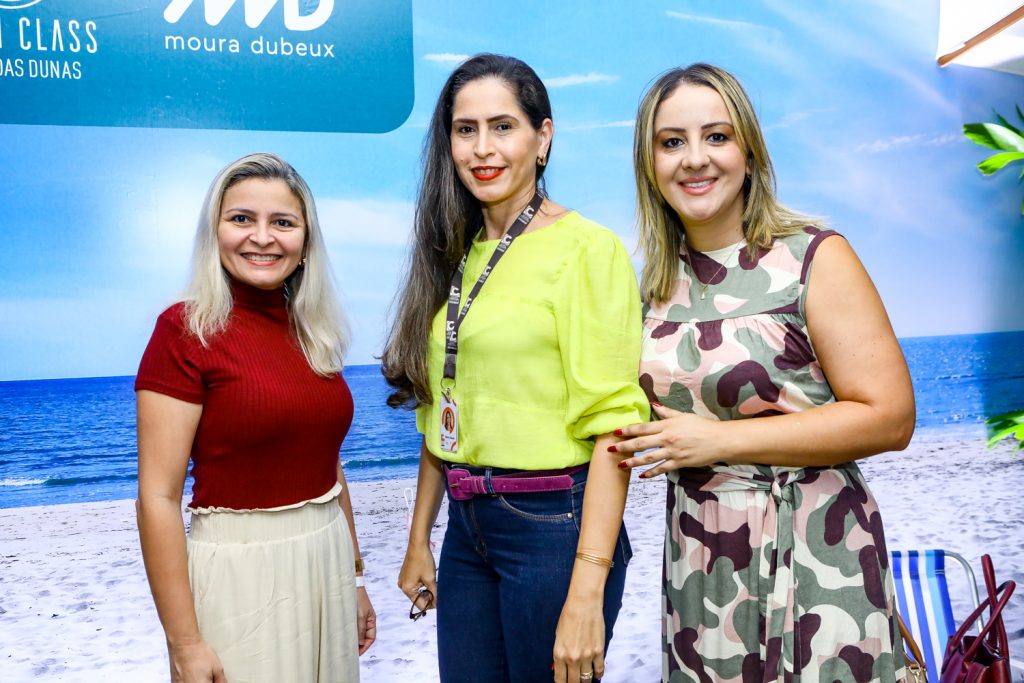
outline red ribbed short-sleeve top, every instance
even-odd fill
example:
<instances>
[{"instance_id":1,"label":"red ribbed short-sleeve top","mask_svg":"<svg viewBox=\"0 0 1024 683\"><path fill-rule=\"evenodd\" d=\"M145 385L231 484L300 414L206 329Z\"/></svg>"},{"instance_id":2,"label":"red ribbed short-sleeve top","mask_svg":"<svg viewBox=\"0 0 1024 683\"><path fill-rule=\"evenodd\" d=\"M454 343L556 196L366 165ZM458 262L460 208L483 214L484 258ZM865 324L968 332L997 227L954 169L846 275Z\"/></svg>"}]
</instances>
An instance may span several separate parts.
<instances>
[{"instance_id":1,"label":"red ribbed short-sleeve top","mask_svg":"<svg viewBox=\"0 0 1024 683\"><path fill-rule=\"evenodd\" d=\"M340 447L353 419L353 404L350 391L341 374L322 378L311 369L291 328L283 290L266 291L233 282L233 308L226 330L208 339L206 348L188 330L182 302L174 305L161 314L141 362L134 389L149 390L204 406L191 451L194 483L191 507L223 507L233 509L262 509L293 504L323 495L335 484Z\"/></svg>"}]
</instances>

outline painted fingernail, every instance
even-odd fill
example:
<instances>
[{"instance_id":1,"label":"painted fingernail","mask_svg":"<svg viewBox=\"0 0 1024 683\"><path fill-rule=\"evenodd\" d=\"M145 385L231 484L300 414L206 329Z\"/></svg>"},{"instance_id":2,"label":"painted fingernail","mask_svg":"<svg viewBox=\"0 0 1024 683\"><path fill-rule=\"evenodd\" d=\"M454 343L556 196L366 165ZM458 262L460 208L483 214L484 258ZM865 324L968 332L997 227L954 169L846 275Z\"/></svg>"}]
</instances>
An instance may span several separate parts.
<instances>
[{"instance_id":1,"label":"painted fingernail","mask_svg":"<svg viewBox=\"0 0 1024 683\"><path fill-rule=\"evenodd\" d=\"M620 461L617 465L619 469L624 470L628 468L628 464L624 461Z\"/></svg>"},{"instance_id":2,"label":"painted fingernail","mask_svg":"<svg viewBox=\"0 0 1024 683\"><path fill-rule=\"evenodd\" d=\"M659 407L664 407L663 404L660 403L655 401L652 401L651 404L652 406Z\"/></svg>"},{"instance_id":3,"label":"painted fingernail","mask_svg":"<svg viewBox=\"0 0 1024 683\"><path fill-rule=\"evenodd\" d=\"M621 436L624 434L623 433L622 429L618 429L614 430L613 434L617 436Z\"/></svg>"},{"instance_id":4,"label":"painted fingernail","mask_svg":"<svg viewBox=\"0 0 1024 683\"><path fill-rule=\"evenodd\" d=\"M618 451L617 446L615 445L610 445L608 448L608 452L615 453L619 452Z\"/></svg>"}]
</instances>

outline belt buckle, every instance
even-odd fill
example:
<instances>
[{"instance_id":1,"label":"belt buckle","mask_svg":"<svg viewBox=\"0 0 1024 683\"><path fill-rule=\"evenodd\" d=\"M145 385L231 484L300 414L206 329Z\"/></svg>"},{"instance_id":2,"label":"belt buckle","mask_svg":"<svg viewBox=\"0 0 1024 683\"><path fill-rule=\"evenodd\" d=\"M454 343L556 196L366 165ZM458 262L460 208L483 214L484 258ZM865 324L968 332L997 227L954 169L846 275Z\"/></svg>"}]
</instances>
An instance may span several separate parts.
<instances>
[{"instance_id":1,"label":"belt buckle","mask_svg":"<svg viewBox=\"0 0 1024 683\"><path fill-rule=\"evenodd\" d=\"M461 468L450 468L445 471L451 497L455 500L467 500L472 498L475 494L471 487L467 486L464 490L461 485L462 481L472 476L469 471Z\"/></svg>"}]
</instances>

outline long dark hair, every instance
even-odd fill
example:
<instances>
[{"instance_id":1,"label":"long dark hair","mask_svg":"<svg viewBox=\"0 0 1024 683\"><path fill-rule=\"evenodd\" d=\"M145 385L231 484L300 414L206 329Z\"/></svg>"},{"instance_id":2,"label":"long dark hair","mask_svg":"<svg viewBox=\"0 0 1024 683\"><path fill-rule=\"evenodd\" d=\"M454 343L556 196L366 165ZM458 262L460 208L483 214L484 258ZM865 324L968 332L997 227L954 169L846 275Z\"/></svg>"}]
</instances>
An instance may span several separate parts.
<instances>
[{"instance_id":1,"label":"long dark hair","mask_svg":"<svg viewBox=\"0 0 1024 683\"><path fill-rule=\"evenodd\" d=\"M416 207L412 249L407 267L408 277L394 302L394 317L382 356L382 373L395 390L387 399L388 406L413 408L431 401L427 363L427 347L433 318L447 298L451 278L476 231L484 223L480 204L459 179L451 151L451 126L455 97L466 84L482 78L497 78L508 86L534 129L539 131L545 119L551 119L551 107L546 88L533 69L521 60L507 56L483 53L473 56L454 70L440 92L424 142L423 171ZM538 164L536 169L538 185L542 191L545 166Z\"/></svg>"}]
</instances>

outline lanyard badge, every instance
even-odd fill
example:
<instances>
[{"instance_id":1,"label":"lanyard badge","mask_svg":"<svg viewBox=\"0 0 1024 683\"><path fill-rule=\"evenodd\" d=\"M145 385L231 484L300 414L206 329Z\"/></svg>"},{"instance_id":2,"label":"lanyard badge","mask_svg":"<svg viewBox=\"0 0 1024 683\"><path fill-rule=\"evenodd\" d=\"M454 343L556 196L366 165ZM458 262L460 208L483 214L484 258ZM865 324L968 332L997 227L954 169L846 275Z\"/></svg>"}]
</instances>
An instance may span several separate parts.
<instances>
[{"instance_id":1,"label":"lanyard badge","mask_svg":"<svg viewBox=\"0 0 1024 683\"><path fill-rule=\"evenodd\" d=\"M521 235L542 205L544 197L536 190L529 203L508 229L470 292L459 310L463 277L468 256L468 249L452 278L446 311L444 380L449 380L447 387L442 380L442 394L440 404L440 434L441 450L456 454L458 446L458 407L451 390L455 383L459 330L473 302L500 259L504 256L514 239Z\"/></svg>"},{"instance_id":2,"label":"lanyard badge","mask_svg":"<svg viewBox=\"0 0 1024 683\"><path fill-rule=\"evenodd\" d=\"M451 453L458 453L458 406L451 394L451 390L445 390L442 394L440 404L441 411L440 416L440 446L443 451Z\"/></svg>"}]
</instances>

